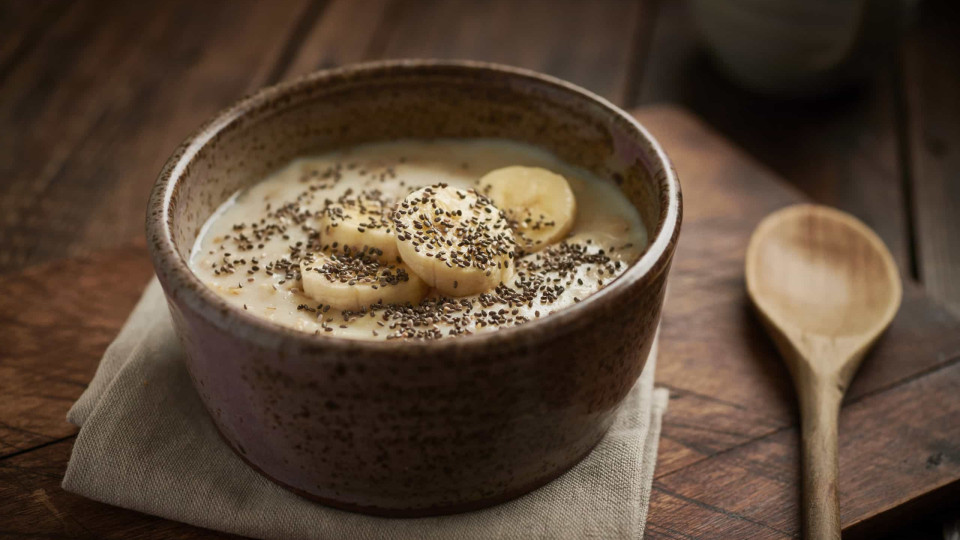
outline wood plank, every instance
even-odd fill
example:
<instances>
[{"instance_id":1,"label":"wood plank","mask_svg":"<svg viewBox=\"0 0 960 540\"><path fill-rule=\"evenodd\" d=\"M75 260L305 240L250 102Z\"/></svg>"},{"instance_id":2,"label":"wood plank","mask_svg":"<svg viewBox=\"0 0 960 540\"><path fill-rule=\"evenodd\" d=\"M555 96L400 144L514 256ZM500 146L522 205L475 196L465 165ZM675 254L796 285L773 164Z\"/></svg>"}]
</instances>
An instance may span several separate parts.
<instances>
[{"instance_id":1,"label":"wood plank","mask_svg":"<svg viewBox=\"0 0 960 540\"><path fill-rule=\"evenodd\" d=\"M0 538L116 538L161 539L240 538L199 528L133 511L107 505L63 491L60 484L72 446L72 439L42 448L30 453L0 461L0 515L10 519L0 520Z\"/></svg>"},{"instance_id":2,"label":"wood plank","mask_svg":"<svg viewBox=\"0 0 960 540\"><path fill-rule=\"evenodd\" d=\"M380 29L386 29L388 24L392 24L392 14L398 3L396 0L331 0L325 8L322 16L311 28L305 37L294 58L283 74L283 78L287 79L317 70L340 66L351 63L374 59L372 47Z\"/></svg>"},{"instance_id":3,"label":"wood plank","mask_svg":"<svg viewBox=\"0 0 960 540\"><path fill-rule=\"evenodd\" d=\"M684 231L674 265L662 333L658 383L671 388L671 401L664 424L649 525L652 538L792 537L797 533L795 427L793 398L786 373L745 305L741 255L752 225L771 209L803 199L801 195L690 116L669 107L644 110L639 116L668 149L682 180L686 205ZM960 322L909 285L904 305L890 331L864 363L845 404L841 427L842 507L848 532L866 534L898 517L895 505L914 498L911 514L929 510L953 492L960 474L960 412L951 397L960 391ZM33 279L0 278L0 297L17 299L18 304L40 306L11 334L0 334L0 343L15 343L10 365L5 356L0 365L31 370L13 384L36 386L26 375L52 373L90 377L103 346L125 317L149 271L141 245L75 266L54 264L32 272ZM74 520L97 536L145 531L141 516L60 493L56 485L66 465L70 439L0 460L0 485L20 486L8 507L0 506L0 515L15 515L10 531L43 530ZM29 429L48 437L61 425L68 404L62 395L46 404L37 396ZM85 310L92 310L87 331L99 336L66 357L60 344L78 339L80 330L67 329ZM36 283L41 277L59 283L68 276L79 276L75 290L44 289ZM61 321L66 340L49 336L50 320ZM181 535L178 526L162 521L164 534ZM36 467L48 471L46 483L36 484ZM0 421L22 415L0 407ZM48 499L60 514L49 513ZM26 465L37 454L36 465Z\"/></svg>"},{"instance_id":4,"label":"wood plank","mask_svg":"<svg viewBox=\"0 0 960 540\"><path fill-rule=\"evenodd\" d=\"M794 536L798 531L797 483L799 471L794 446L776 437L795 437L796 407L789 377L751 311L743 285L743 256L752 228L771 210L803 200L802 195L776 179L774 175L696 120L671 108L642 109L639 118L664 146L675 165L684 190L685 212L684 230L672 270L671 287L663 321L658 383L671 388L671 403L665 418L650 522L658 537L669 538L678 530L695 538L767 537ZM865 361L845 400L843 437L854 437L858 442L844 445L841 459L850 460L841 478L841 490L870 500L858 507L842 501L845 527L856 532L877 523L898 499L899 493L887 490L877 476L849 479L848 474L862 469L860 459L873 459L874 443L895 457L917 456L916 448L899 448L903 431L887 432L875 441L857 434L866 424L845 419L874 400L908 382L954 365L960 357L960 322L908 282L903 305L889 331ZM740 456L744 449L754 449L756 464L730 485L745 486L738 496L727 497L731 490L710 488L714 477L727 486L730 456ZM951 441L953 425L960 417L950 409L945 419L926 412L934 419L924 427L944 440ZM893 470L885 481L902 484L900 493L909 493L911 484L922 476L912 469ZM955 483L960 473L953 469L935 471L940 482ZM877 504L883 497L890 505L865 518L860 508ZM660 482L675 475L689 480L687 485ZM949 393L945 392L925 404L932 409ZM845 486L860 479L866 482L853 489ZM877 422L882 423L890 416L885 412ZM960 451L955 441L948 452ZM715 496L729 501L725 507Z\"/></svg>"},{"instance_id":5,"label":"wood plank","mask_svg":"<svg viewBox=\"0 0 960 540\"><path fill-rule=\"evenodd\" d=\"M696 119L671 107L642 108L639 118L662 143L678 171L683 188L685 207L683 238L674 261L667 312L663 329L663 355L684 360L659 365L660 380L676 390L693 390L747 409L763 411L767 417L790 418L795 410L789 380L768 339L756 323L743 287L743 258L751 231L764 216L780 207L804 200L801 194ZM847 398L851 400L942 364L960 352L960 327L954 316L930 304L914 286L907 282L903 307L883 340L849 390ZM754 391L746 394L724 377L709 377L714 371L733 374L738 381L746 377ZM911 351L918 356L911 364L896 359ZM689 335L691 326L701 331L696 335ZM688 381L707 386L690 387ZM946 357L932 353L941 351Z\"/></svg>"},{"instance_id":6,"label":"wood plank","mask_svg":"<svg viewBox=\"0 0 960 540\"><path fill-rule=\"evenodd\" d=\"M942 503L960 496L960 428L960 402L954 398L960 389L960 356L951 365L886 391L869 396L843 408L840 429L840 497L844 530L860 537L874 537L892 524L881 515L900 504L941 488ZM669 538L669 530L679 530L701 539L723 539L739 537L749 531L752 538L774 538L793 537L799 530L799 493L796 488L799 478L798 429L791 427L733 449L717 457L668 474L657 474L650 512L651 538Z\"/></svg>"},{"instance_id":7,"label":"wood plank","mask_svg":"<svg viewBox=\"0 0 960 540\"><path fill-rule=\"evenodd\" d=\"M0 272L90 249L116 245L142 233L147 194L159 170L176 145L211 114L268 81L292 29L313 0L284 0L280 3L211 1L147 3L100 0L70 4L66 12L47 30L41 43L17 63L0 89L0 178L0 245Z\"/></svg>"},{"instance_id":8,"label":"wood plank","mask_svg":"<svg viewBox=\"0 0 960 540\"><path fill-rule=\"evenodd\" d=\"M393 12L390 27L385 30L381 50L371 51L373 57L386 58L418 57L465 58L509 64L545 72L581 85L619 104L623 104L635 65L643 55L643 28L652 21L652 15L641 1L602 0L583 2L576 0L534 0L519 2L508 0L477 0L431 1L412 0L403 2Z\"/></svg>"},{"instance_id":9,"label":"wood plank","mask_svg":"<svg viewBox=\"0 0 960 540\"><path fill-rule=\"evenodd\" d=\"M905 275L911 275L911 250L907 206L902 187L902 173L897 125L894 57L879 62L880 70L861 86L815 100L782 100L757 95L739 88L716 70L700 45L686 2L661 2L642 82L632 99L635 106L669 102L684 106L817 202L837 207L854 214L875 230L887 244Z\"/></svg>"},{"instance_id":10,"label":"wood plank","mask_svg":"<svg viewBox=\"0 0 960 540\"><path fill-rule=\"evenodd\" d=\"M0 277L0 311L3 315L0 327L0 430L0 458L74 434L77 429L65 420L66 412L86 387L93 375L99 358L124 321L152 272L143 242L126 247L102 252L92 256L45 264L17 274ZM25 310L24 306L46 306Z\"/></svg>"},{"instance_id":11,"label":"wood plank","mask_svg":"<svg viewBox=\"0 0 960 540\"><path fill-rule=\"evenodd\" d=\"M690 300L684 296L703 294L706 289L714 296L720 285L701 289L690 288L687 295L674 292L667 305L662 332L661 354L666 359L658 364L658 383L672 389L669 412L664 419L662 438L680 447L662 451L656 474L665 474L711 457L796 423L796 402L789 378L769 340L757 327L747 302L714 303L698 308L702 312L691 317L681 306ZM939 369L960 357L960 324L952 315L923 293L919 287L908 284L900 312L877 348L868 356L847 394L845 404L852 405L869 396L917 376ZM672 290L677 291L683 272L675 265ZM717 347L724 332L738 337ZM702 336L691 339L683 336L695 327Z\"/></svg>"},{"instance_id":12,"label":"wood plank","mask_svg":"<svg viewBox=\"0 0 960 540\"><path fill-rule=\"evenodd\" d=\"M62 14L68 4L51 0L38 0L29 2L12 0L5 0L0 3L0 59L0 85L17 63L37 44L47 27Z\"/></svg>"},{"instance_id":13,"label":"wood plank","mask_svg":"<svg viewBox=\"0 0 960 540\"><path fill-rule=\"evenodd\" d=\"M903 77L913 201L913 213L920 278L931 294L949 304L956 312L960 314L960 180L960 100L960 33L956 30L960 24L960 6L956 2L936 0L919 5L919 23L906 41L903 59L905 73Z\"/></svg>"}]
</instances>

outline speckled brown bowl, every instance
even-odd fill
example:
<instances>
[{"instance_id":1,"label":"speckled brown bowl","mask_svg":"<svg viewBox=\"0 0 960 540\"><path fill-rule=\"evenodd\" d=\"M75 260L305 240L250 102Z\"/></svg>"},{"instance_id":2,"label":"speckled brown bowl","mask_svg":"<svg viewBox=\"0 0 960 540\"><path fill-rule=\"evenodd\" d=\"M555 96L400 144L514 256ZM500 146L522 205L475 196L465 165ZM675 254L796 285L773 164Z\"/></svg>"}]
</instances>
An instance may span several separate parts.
<instances>
[{"instance_id":1,"label":"speckled brown bowl","mask_svg":"<svg viewBox=\"0 0 960 540\"><path fill-rule=\"evenodd\" d=\"M617 408L642 371L660 317L666 279L681 223L681 198L677 177L660 146L632 117L597 96L563 81L524 70L472 62L396 61L325 71L263 90L220 113L181 146L165 165L151 196L147 219L148 246L182 343L193 382L224 438L244 460L280 484L331 506L373 514L411 516L451 513L494 504L523 494L560 475L588 453L606 433ZM642 216L652 242L642 257L600 292L554 315L501 331L434 341L362 341L302 333L252 316L222 300L190 271L186 260L203 223L226 198L295 157L371 141L406 137L497 137L533 143L617 183Z\"/></svg>"}]
</instances>

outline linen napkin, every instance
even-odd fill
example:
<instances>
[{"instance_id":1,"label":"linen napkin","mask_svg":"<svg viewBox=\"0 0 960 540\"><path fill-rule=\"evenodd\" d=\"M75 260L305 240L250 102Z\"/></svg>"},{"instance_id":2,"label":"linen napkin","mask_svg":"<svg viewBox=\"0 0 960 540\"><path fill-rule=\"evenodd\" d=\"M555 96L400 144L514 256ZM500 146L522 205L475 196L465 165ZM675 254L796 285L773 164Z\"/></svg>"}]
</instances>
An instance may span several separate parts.
<instances>
[{"instance_id":1,"label":"linen napkin","mask_svg":"<svg viewBox=\"0 0 960 540\"><path fill-rule=\"evenodd\" d=\"M89 387L69 411L67 420L81 427L63 482L63 489L102 502L229 533L264 538L306 539L311 538L642 538L647 511L663 413L667 403L667 390L653 389L656 343L644 372L624 402L609 433L589 456L555 481L516 500L479 511L441 517L410 519L378 518L336 510L315 503L284 490L248 467L222 442L189 379L160 285L154 278L115 341L108 348Z\"/></svg>"}]
</instances>

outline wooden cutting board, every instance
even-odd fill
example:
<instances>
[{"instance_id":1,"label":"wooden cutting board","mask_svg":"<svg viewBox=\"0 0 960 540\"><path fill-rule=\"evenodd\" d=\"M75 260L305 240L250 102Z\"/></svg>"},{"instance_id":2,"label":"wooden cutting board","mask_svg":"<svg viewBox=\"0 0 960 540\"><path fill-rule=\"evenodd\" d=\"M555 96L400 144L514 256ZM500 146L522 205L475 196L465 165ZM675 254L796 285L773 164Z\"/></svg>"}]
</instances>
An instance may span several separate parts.
<instances>
[{"instance_id":1,"label":"wooden cutting board","mask_svg":"<svg viewBox=\"0 0 960 540\"><path fill-rule=\"evenodd\" d=\"M788 375L749 307L743 282L743 257L749 234L762 217L777 208L803 201L804 197L682 110L665 107L640 110L636 115L662 143L676 166L683 188L685 217L663 322L657 383L672 391L664 423L649 516L647 538L723 539L796 537L799 532L799 472L796 409ZM120 326L152 273L142 241L124 248L42 266L0 278L0 518L0 533L104 537L196 538L208 536L208 531L93 502L59 489L76 430L64 420L65 413L93 375L101 354ZM960 496L960 322L922 293L913 283L906 283L903 307L890 329L863 364L848 394L840 419L840 497L845 536L870 537L894 524Z\"/></svg>"}]
</instances>

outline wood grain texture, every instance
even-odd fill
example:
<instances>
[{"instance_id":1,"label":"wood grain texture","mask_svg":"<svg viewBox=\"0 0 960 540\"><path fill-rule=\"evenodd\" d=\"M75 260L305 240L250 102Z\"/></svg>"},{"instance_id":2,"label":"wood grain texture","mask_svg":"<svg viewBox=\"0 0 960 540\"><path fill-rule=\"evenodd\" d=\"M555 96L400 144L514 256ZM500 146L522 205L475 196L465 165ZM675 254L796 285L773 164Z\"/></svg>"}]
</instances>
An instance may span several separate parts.
<instances>
[{"instance_id":1,"label":"wood grain texture","mask_svg":"<svg viewBox=\"0 0 960 540\"><path fill-rule=\"evenodd\" d=\"M879 532L891 531L891 519L905 516L892 515L885 519L883 514L919 495L915 490L915 485L932 480L928 487L939 499L941 505L960 495L955 480L943 492L942 474L957 476L959 467L956 441L960 435L960 406L953 397L960 387L960 363L955 362L941 371L921 376L893 389L848 402L841 413L840 434L840 498L845 537L876 538ZM657 473L650 511L648 538L688 538L707 539L795 537L799 529L798 453L799 437L795 427L789 427L732 449L715 457L667 474ZM924 430L936 429L935 435Z\"/></svg>"},{"instance_id":2,"label":"wood grain texture","mask_svg":"<svg viewBox=\"0 0 960 540\"><path fill-rule=\"evenodd\" d=\"M653 538L673 538L678 530L695 538L790 537L799 533L797 432L796 409L789 376L749 308L743 283L743 259L748 240L756 224L772 210L804 200L802 196L693 118L668 107L643 110L638 117L663 144L674 163L683 186L685 206L684 230L675 260L663 325L658 381L674 390L666 417L650 515ZM863 512L866 507L881 504L886 511L921 494L904 495L927 460L944 461L924 445L940 438L941 432L925 441L903 441L902 426L876 437L859 432L866 424L848 419L852 405L890 392L909 381L954 366L960 359L960 322L921 294L915 286L908 286L903 306L890 329L866 360L850 389L841 420L841 511L845 530L854 532L891 523L883 512ZM849 453L897 455L903 468L884 465L866 478L859 476L865 465ZM934 417L920 429L953 430L960 426L952 408L945 413L949 419ZM944 483L955 486L960 472L952 466L937 471ZM945 389L938 397L924 395L923 405L935 409L950 391ZM900 483L904 492L889 492L885 483ZM731 455L742 461L741 471L731 470ZM960 451L959 443L948 443L949 452Z\"/></svg>"},{"instance_id":3,"label":"wood grain texture","mask_svg":"<svg viewBox=\"0 0 960 540\"><path fill-rule=\"evenodd\" d=\"M176 146L209 115L268 81L297 20L310 5L309 0L185 2L129 2L94 0L69 4L45 32L39 44L16 61L0 90L0 179L0 271L124 242L142 233L147 195L160 168Z\"/></svg>"},{"instance_id":4,"label":"wood grain texture","mask_svg":"<svg viewBox=\"0 0 960 540\"><path fill-rule=\"evenodd\" d=\"M68 461L72 445L72 439L47 446L30 453L17 456L0 461L0 516L15 516L15 519L0 520L0 538L132 539L166 539L175 538L179 540L200 539L215 537L226 539L239 537L211 531L100 503L65 492L60 488L64 464Z\"/></svg>"},{"instance_id":5,"label":"wood grain texture","mask_svg":"<svg viewBox=\"0 0 960 540\"><path fill-rule=\"evenodd\" d=\"M0 311L3 315L0 327L0 458L74 434L77 429L65 421L66 411L80 395L94 374L97 365L89 360L99 357L125 319L152 271L149 261L144 258L144 244L138 244L103 252L93 256L46 264L0 278ZM42 309L23 309L35 305L47 305Z\"/></svg>"},{"instance_id":6,"label":"wood grain texture","mask_svg":"<svg viewBox=\"0 0 960 540\"><path fill-rule=\"evenodd\" d=\"M917 265L922 282L934 296L947 303L960 314L960 98L960 31L960 4L941 0L922 3L920 7L920 24L906 42L903 58L904 68L904 93L907 123L907 146L911 158L910 169L912 176L913 213L918 257Z\"/></svg>"},{"instance_id":7,"label":"wood grain texture","mask_svg":"<svg viewBox=\"0 0 960 540\"><path fill-rule=\"evenodd\" d=\"M696 119L668 107L644 108L640 119L663 144L677 168L684 194L685 214L682 237L673 265L667 314L662 331L664 355L683 360L658 365L659 380L678 392L690 392L717 400L730 415L745 409L769 419L775 425L792 422L796 409L789 375L753 314L744 289L743 262L749 237L761 219L774 210L804 200L803 195ZM943 308L931 308L916 287L906 283L903 307L880 345L864 362L864 367L847 392L851 400L939 366L960 353L960 338L957 323ZM899 360L911 356L911 363ZM671 412L678 412L671 402ZM713 346L722 341L725 347Z\"/></svg>"},{"instance_id":8,"label":"wood grain texture","mask_svg":"<svg viewBox=\"0 0 960 540\"><path fill-rule=\"evenodd\" d=\"M787 372L748 308L742 273L743 250L754 225L770 210L801 200L802 196L690 116L669 107L641 111L640 118L668 148L682 180L686 206L684 230L674 266L662 333L657 383L671 388L671 401L664 424L648 527L650 538L777 538L794 536L798 529L798 470L796 410ZM912 515L936 506L955 493L960 473L960 404L951 399L960 389L960 322L912 287L907 287L902 311L852 384L841 418L841 508L846 531L868 535L903 517L896 508L913 500ZM76 290L32 288L29 280L10 275L0 283L18 283L18 303L40 306L31 318L63 322L46 325L75 339L79 330L69 330L83 310L102 311L84 330L98 336L66 357L61 346L43 348L42 343L64 343L43 331L23 333L18 350L35 374L56 373L90 377L104 346L127 314L149 272L142 245L92 258L77 266L55 264L29 273L57 280L69 275L85 276ZM68 439L0 460L0 486L7 491L0 498L0 515L12 517L1 530L17 533L62 531L65 537L97 537L194 538L205 531L92 502L58 490L73 439ZM39 394L35 414L45 417L36 431L68 425L62 420L70 401L58 396L45 403ZM21 414L0 409L3 421ZM39 381L45 388L52 378Z\"/></svg>"},{"instance_id":9,"label":"wood grain texture","mask_svg":"<svg viewBox=\"0 0 960 540\"><path fill-rule=\"evenodd\" d=\"M841 530L838 493L838 416L844 393L866 353L889 324L900 307L902 292L900 276L892 257L879 237L850 214L822 205L800 204L782 209L764 218L752 234L745 258L745 277L748 294L757 312L792 376L800 407L801 429L803 536L810 539L839 540Z\"/></svg>"},{"instance_id":10,"label":"wood grain texture","mask_svg":"<svg viewBox=\"0 0 960 540\"><path fill-rule=\"evenodd\" d=\"M44 32L44 28L57 19L67 6L63 3L52 0L39 0L30 2L4 2L0 3L0 68L0 84L4 81L10 70L37 44Z\"/></svg>"},{"instance_id":11,"label":"wood grain texture","mask_svg":"<svg viewBox=\"0 0 960 540\"><path fill-rule=\"evenodd\" d=\"M282 75L282 78L287 79L317 70L335 67L376 58L374 48L379 29L386 29L391 23L398 0L330 0L325 6L321 18L309 29L296 53Z\"/></svg>"},{"instance_id":12,"label":"wood grain texture","mask_svg":"<svg viewBox=\"0 0 960 540\"><path fill-rule=\"evenodd\" d=\"M618 103L624 103L635 63L644 51L637 38L643 35L642 28L652 22L652 17L642 1L604 0L585 2L574 0L532 0L519 2L511 0L462 0L446 1L424 0L394 0L387 5L386 1L364 0L365 8L351 7L352 12L361 9L371 17L349 17L358 23L360 36L366 35L374 21L384 19L383 25L361 54L363 59L424 57L469 59L504 63L542 71L584 86ZM335 22L323 21L332 28L325 33L320 28L311 42L332 47L330 52L316 60L296 63L296 70L356 58L357 51L363 49L352 35L347 43L333 40ZM330 12L345 13L341 6L330 6ZM315 57L319 54L306 48L304 54Z\"/></svg>"},{"instance_id":13,"label":"wood grain texture","mask_svg":"<svg viewBox=\"0 0 960 540\"><path fill-rule=\"evenodd\" d=\"M837 207L858 217L878 233L890 249L905 276L911 273L911 253L907 208L902 188L902 174L896 108L896 63L893 55L878 62L882 68L860 85L817 100L799 101L778 100L742 91L717 70L701 46L685 2L661 1L642 79L631 104L675 103L687 108L816 202Z\"/></svg>"}]
</instances>

